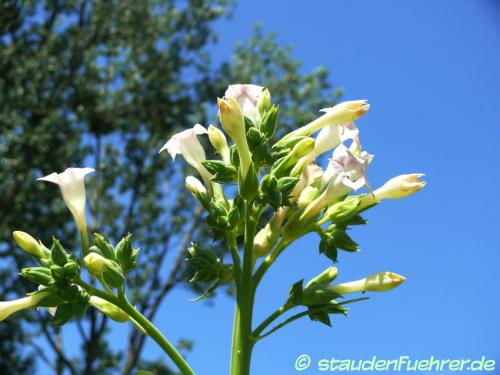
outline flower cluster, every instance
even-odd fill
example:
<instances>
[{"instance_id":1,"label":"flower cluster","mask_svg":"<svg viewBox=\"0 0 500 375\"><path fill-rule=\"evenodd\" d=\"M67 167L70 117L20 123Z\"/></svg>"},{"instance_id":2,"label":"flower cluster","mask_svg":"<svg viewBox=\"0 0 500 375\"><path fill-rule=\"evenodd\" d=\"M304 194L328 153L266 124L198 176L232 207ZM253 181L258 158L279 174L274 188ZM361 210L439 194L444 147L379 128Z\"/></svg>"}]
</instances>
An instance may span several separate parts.
<instances>
[{"instance_id":1,"label":"flower cluster","mask_svg":"<svg viewBox=\"0 0 500 375\"><path fill-rule=\"evenodd\" d=\"M259 257L266 257L263 264L273 261L289 244L309 232L314 231L321 236L320 251L336 262L338 250L357 251L358 247L347 233L347 227L366 223L359 214L385 199L397 199L411 195L424 187L426 183L418 179L424 174L408 174L393 178L380 188L372 191L365 176L374 156L362 149L358 129L354 122L366 114L370 107L366 100L346 101L329 108L322 109L323 115L277 140L273 139L278 123L278 107L272 104L269 90L261 86L246 84L229 85L223 98L218 99L219 117L222 128L234 144L230 146L223 131L211 125L206 129L199 124L172 137L160 151L167 150L173 158L180 153L198 172L202 181L193 176L186 177L186 186L208 211L208 219L216 239L221 239L229 243L229 236L243 236L245 216L242 202L252 202L248 207L259 222L262 213L271 210L271 218L266 222L260 224L261 229L255 234L252 248L254 264ZM220 160L207 160L198 136L208 134L209 141L220 156ZM393 278L382 276L378 279L385 287L367 290L386 290L399 285L404 278L394 278L400 282L392 282ZM238 184L238 192L231 198L225 194L231 191L223 186ZM327 153L330 157L325 168L321 168L321 157ZM362 290L338 287L344 294ZM364 186L370 191L364 194L354 194Z\"/></svg>"},{"instance_id":2,"label":"flower cluster","mask_svg":"<svg viewBox=\"0 0 500 375\"><path fill-rule=\"evenodd\" d=\"M256 291L262 279L283 251L299 238L311 232L320 235L319 251L337 264L339 251L357 252L358 244L347 234L350 227L367 223L360 214L386 199L399 199L414 194L425 186L420 173L399 175L374 191L368 184L367 173L374 156L362 149L359 130L354 123L367 113L370 107L366 100L346 101L320 111L324 113L313 121L282 136L279 127L279 107L272 103L269 89L256 85L238 84L229 86L223 97L217 100L221 129L211 125L206 128L198 124L171 137L159 151L168 151L173 160L180 154L197 174L185 178L186 187L207 211L206 220L214 239L226 247L231 258L198 244L192 244L185 259L194 272L190 281L209 283L208 291L195 300L207 297L223 283L233 283L236 293L236 310L231 367L231 375L249 375L252 349L256 342L295 320L305 316L328 325L332 314L346 314L346 304L365 299L338 300L348 294L391 290L401 284L406 278L391 272L379 272L355 281L334 283L338 275L338 267L331 266L306 283L301 280L292 285L282 305L258 326L253 326L253 310ZM94 170L90 168L70 168L60 174L54 173L38 179L58 184L64 200L74 218L81 240L81 256L65 249L58 239L53 238L51 249L25 232L13 232L16 244L39 261L39 266L22 269L20 275L38 286L27 296L16 301L0 302L0 321L19 310L36 307L46 307L53 316L53 325L62 325L75 317L81 319L90 305L117 322L132 322L144 333L151 336L185 375L194 373L186 362L155 326L129 303L125 293L127 274L136 267L139 250L132 246L131 235L124 236L115 246L102 232L89 236L85 212L86 204L84 177ZM206 137L220 158L209 160L199 137ZM285 313L296 308L304 310L272 327L273 323ZM91 283L84 281L85 277L94 279ZM367 188L368 192L358 193L361 188Z\"/></svg>"}]
</instances>

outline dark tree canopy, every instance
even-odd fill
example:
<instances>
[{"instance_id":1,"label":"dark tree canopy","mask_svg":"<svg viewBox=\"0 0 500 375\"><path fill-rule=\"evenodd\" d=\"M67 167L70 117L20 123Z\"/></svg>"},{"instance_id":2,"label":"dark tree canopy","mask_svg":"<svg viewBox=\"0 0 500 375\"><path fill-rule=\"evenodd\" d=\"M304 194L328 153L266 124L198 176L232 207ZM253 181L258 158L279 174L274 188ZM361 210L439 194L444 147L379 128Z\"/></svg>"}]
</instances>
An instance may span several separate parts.
<instances>
[{"instance_id":1,"label":"dark tree canopy","mask_svg":"<svg viewBox=\"0 0 500 375\"><path fill-rule=\"evenodd\" d=\"M178 168L185 168L182 163L170 164L165 155L158 156L157 151L170 135L197 122L207 124L212 118L207 108L215 106L214 97L222 95L229 82L252 82L269 87L275 100L283 105L282 121L289 126L306 122L316 115L308 110L332 104L340 94L329 85L327 71L323 67L304 75L299 62L291 58L291 48L280 46L273 35L264 35L258 27L249 41L236 46L233 56L219 67L211 63L210 46L216 42L215 22L230 14L232 4L226 0L176 0L13 1L5 0L0 6L0 299L10 298L27 292L34 286L19 279L15 270L29 264L26 256L12 244L12 230L23 230L47 243L53 233L63 240L67 248L76 247L75 230L70 216L55 186L34 182L37 177L72 166L93 166L97 171L88 181L91 231L105 231L115 241L128 232L133 232L133 242L142 249L141 272L133 275L132 299L148 317L153 318L170 291L185 281L184 251L190 240L206 238L208 232L198 223L200 211L185 191ZM118 350L106 344L107 319L90 310L83 322L75 322L81 335L82 353L78 358L67 358L59 332L50 326L45 311L21 314L0 325L0 373L27 374L36 372L34 354L58 373L87 374L131 373L139 364L160 374L171 373L164 364L140 359L145 337L131 330L128 343ZM175 264L161 264L167 253L175 253ZM48 353L44 348L48 345L54 352Z\"/></svg>"}]
</instances>

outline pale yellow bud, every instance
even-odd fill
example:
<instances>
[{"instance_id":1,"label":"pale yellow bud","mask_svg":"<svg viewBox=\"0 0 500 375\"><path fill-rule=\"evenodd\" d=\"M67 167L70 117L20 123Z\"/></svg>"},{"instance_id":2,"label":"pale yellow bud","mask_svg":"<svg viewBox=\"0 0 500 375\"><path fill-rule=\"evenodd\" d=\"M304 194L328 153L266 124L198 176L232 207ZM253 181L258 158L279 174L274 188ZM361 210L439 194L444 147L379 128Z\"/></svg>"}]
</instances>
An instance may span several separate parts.
<instances>
[{"instance_id":1,"label":"pale yellow bud","mask_svg":"<svg viewBox=\"0 0 500 375\"><path fill-rule=\"evenodd\" d=\"M223 132L217 128L212 125L208 126L208 135L210 142L222 159L226 164L230 164L230 153L226 138Z\"/></svg>"},{"instance_id":2,"label":"pale yellow bud","mask_svg":"<svg viewBox=\"0 0 500 375\"><path fill-rule=\"evenodd\" d=\"M398 199L406 197L416 193L422 189L427 183L418 179L425 174L405 174L393 178L388 181L380 188L374 191L373 193L377 200L390 199Z\"/></svg>"},{"instance_id":3,"label":"pale yellow bud","mask_svg":"<svg viewBox=\"0 0 500 375\"><path fill-rule=\"evenodd\" d=\"M105 315L115 321L120 322L125 322L130 319L128 314L124 311L115 305L111 303L106 300L96 296L90 296L89 304L93 306L99 310Z\"/></svg>"},{"instance_id":4,"label":"pale yellow bud","mask_svg":"<svg viewBox=\"0 0 500 375\"><path fill-rule=\"evenodd\" d=\"M199 199L203 199L206 198L207 194L207 190L201 181L196 178L197 177L191 176L187 176L185 180L186 187L195 197Z\"/></svg>"},{"instance_id":5,"label":"pale yellow bud","mask_svg":"<svg viewBox=\"0 0 500 375\"><path fill-rule=\"evenodd\" d=\"M337 293L342 295L343 294L368 291L387 291L395 288L405 281L405 277L391 272L381 272L369 276L363 279L332 286L332 290Z\"/></svg>"},{"instance_id":6,"label":"pale yellow bud","mask_svg":"<svg viewBox=\"0 0 500 375\"><path fill-rule=\"evenodd\" d=\"M107 261L108 260L101 255L97 253L94 252L90 252L84 259L84 263L90 274L95 277L101 277L105 269Z\"/></svg>"},{"instance_id":7,"label":"pale yellow bud","mask_svg":"<svg viewBox=\"0 0 500 375\"><path fill-rule=\"evenodd\" d=\"M265 111L271 107L271 96L270 91L266 88L264 88L264 89L259 97L257 107L258 105L258 110L261 117L265 112Z\"/></svg>"},{"instance_id":8,"label":"pale yellow bud","mask_svg":"<svg viewBox=\"0 0 500 375\"><path fill-rule=\"evenodd\" d=\"M251 156L246 137L245 124L243 115L237 101L233 97L228 97L222 99L218 98L219 114L220 120L223 128L230 137L232 138L236 145L240 159L241 164L242 176L245 178L252 161Z\"/></svg>"},{"instance_id":9,"label":"pale yellow bud","mask_svg":"<svg viewBox=\"0 0 500 375\"><path fill-rule=\"evenodd\" d=\"M30 254L34 256L42 259L45 255L44 251L44 247L30 235L28 233L20 231L14 231L13 234L14 239L18 246Z\"/></svg>"},{"instance_id":10,"label":"pale yellow bud","mask_svg":"<svg viewBox=\"0 0 500 375\"><path fill-rule=\"evenodd\" d=\"M300 209L303 209L309 205L313 200L317 198L319 193L319 189L317 187L313 186L306 186L302 191L297 201L297 204Z\"/></svg>"}]
</instances>

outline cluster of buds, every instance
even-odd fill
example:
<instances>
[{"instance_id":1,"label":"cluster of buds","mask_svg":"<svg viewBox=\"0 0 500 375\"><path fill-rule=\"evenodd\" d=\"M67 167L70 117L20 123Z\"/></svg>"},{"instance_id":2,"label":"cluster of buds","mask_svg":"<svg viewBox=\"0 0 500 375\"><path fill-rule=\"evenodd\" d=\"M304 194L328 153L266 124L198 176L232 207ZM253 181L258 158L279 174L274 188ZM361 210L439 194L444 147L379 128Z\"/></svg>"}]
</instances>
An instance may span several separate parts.
<instances>
[{"instance_id":1,"label":"cluster of buds","mask_svg":"<svg viewBox=\"0 0 500 375\"><path fill-rule=\"evenodd\" d=\"M13 313L28 308L45 307L53 317L51 323L56 326L64 324L73 318L82 318L88 307L92 306L114 320L121 322L129 320L128 314L105 299L91 295L81 285L82 264L86 267L89 274L94 277L109 291L113 288L123 288L125 281L125 274L135 268L139 250L132 247L130 234L126 236L114 247L104 235L95 233L92 240L89 236L86 215L86 195L84 177L95 170L88 168L69 168L61 173L53 173L37 180L53 182L59 186L63 199L74 219L82 241L82 260L72 252L65 249L59 240L54 237L50 249L27 233L20 231L13 231L13 237L18 246L36 259L39 265L34 267L24 268L20 271L21 276L38 286L37 290L18 300L0 302L0 321L8 317Z\"/></svg>"},{"instance_id":2,"label":"cluster of buds","mask_svg":"<svg viewBox=\"0 0 500 375\"><path fill-rule=\"evenodd\" d=\"M161 150L167 149L173 158L179 153L197 170L203 182L192 176L186 177L186 186L208 212L208 222L216 240L227 240L229 232L236 238L244 233L242 202L249 204L259 221L253 244L253 264L266 255L271 262L281 250L297 239L310 232L316 232L321 235L320 252L336 263L338 259L338 250L358 252L358 245L348 233L350 226L367 223L360 214L385 199L399 199L414 194L426 185L419 179L423 174L401 175L390 180L382 187L372 191L366 176L374 156L362 149L359 129L354 123L368 112L370 106L366 100L346 101L320 111L324 113L315 120L284 135L280 134L278 123L279 108L272 103L269 90L261 86L246 84L236 84L228 87L223 98L217 99L221 129L211 125L206 129L199 124L172 137ZM336 270L331 269L304 289L300 304L333 303L334 299L342 294L356 292L388 290L400 284L404 278L392 273L381 273L356 282L324 286L336 277ZM206 134L220 159L208 160L197 136ZM235 184L239 188L233 197L229 196ZM370 191L364 194L355 194L363 187ZM214 272L221 265L214 260ZM330 154L325 166L323 156ZM206 264L204 272L210 273ZM276 140L275 134L282 136Z\"/></svg>"}]
</instances>

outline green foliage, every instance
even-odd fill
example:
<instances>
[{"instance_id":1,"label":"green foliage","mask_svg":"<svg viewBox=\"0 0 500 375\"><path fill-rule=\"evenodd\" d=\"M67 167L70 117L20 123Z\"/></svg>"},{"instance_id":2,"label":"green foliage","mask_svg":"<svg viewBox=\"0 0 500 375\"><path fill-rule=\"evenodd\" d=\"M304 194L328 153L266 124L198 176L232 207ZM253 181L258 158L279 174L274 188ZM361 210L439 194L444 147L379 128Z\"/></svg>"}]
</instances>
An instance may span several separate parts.
<instances>
[{"instance_id":1,"label":"green foliage","mask_svg":"<svg viewBox=\"0 0 500 375\"><path fill-rule=\"evenodd\" d=\"M0 182L0 215L2 222L0 229L0 291L23 295L33 287L31 283L15 283L13 270L33 266L23 254L14 248L10 233L17 229L29 231L37 238L48 241L53 233L65 244L65 253L57 246L51 276L61 278L75 270L63 256L76 250L75 231L69 214L61 199L55 199L57 187L34 182L36 177L74 165L94 166L98 173L90 180L91 231L104 231L114 240L120 239L133 228L139 228L133 240L142 247L141 272L132 271L135 260L128 247L116 254L118 263L130 274L132 300L147 314L154 317L159 303L176 284L193 271L179 262L164 266L162 261L169 251L183 252L191 240L208 238L209 228L198 223L200 213L184 188L176 169L155 152L172 133L201 120L209 122L204 110L216 95L221 96L229 82L262 82L269 87L275 99L287 109L279 118L288 127L304 123L314 116L310 109L331 105L339 93L330 91L327 69L321 68L309 74L301 74L300 63L290 58L291 49L279 47L273 35L265 36L259 28L248 42L237 47L232 59L213 71L211 67L209 48L215 37L213 22L228 14L232 6L227 0L189 1L188 5L172 0L132 1L2 1L0 12L0 168L3 173ZM105 374L121 366L119 349L110 349L103 338L107 330L107 320L90 311L85 316L87 329L81 340L85 359L79 363L65 357L54 347L57 367L75 374ZM2 344L0 348L0 369L2 373L26 373L33 361L17 348L16 340L23 341L26 336L20 324L15 320L2 327ZM129 375L137 363L144 341L140 335L131 331L124 373ZM41 334L53 338L58 332L44 327L36 316L33 327ZM269 111L268 119L260 131L269 138L274 133L273 114ZM110 249L95 241L103 255L110 256ZM228 210L229 222L237 220L237 210Z\"/></svg>"}]
</instances>

